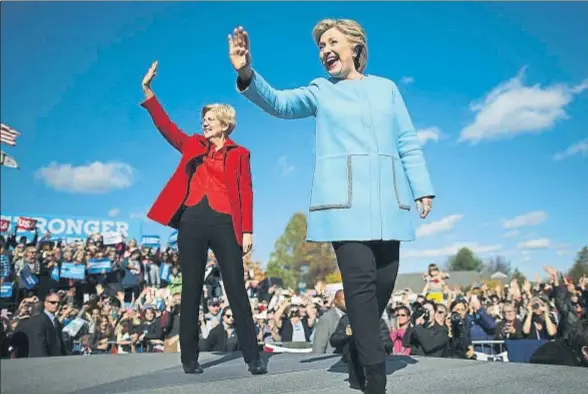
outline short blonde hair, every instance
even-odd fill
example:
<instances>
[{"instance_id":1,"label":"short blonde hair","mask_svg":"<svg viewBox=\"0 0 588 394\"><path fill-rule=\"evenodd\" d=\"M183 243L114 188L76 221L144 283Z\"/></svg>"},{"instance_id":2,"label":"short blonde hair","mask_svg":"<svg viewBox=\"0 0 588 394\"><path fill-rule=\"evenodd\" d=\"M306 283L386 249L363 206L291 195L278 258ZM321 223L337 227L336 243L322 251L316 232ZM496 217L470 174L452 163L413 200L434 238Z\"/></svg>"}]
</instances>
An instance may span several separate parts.
<instances>
[{"instance_id":1,"label":"short blonde hair","mask_svg":"<svg viewBox=\"0 0 588 394\"><path fill-rule=\"evenodd\" d=\"M355 21L348 19L324 19L315 25L312 33L315 42L318 46L321 37L324 33L332 28L335 28L347 37L346 38L358 49L358 55L355 59L355 66L358 72L362 72L365 70L367 63L368 55L367 36L360 24Z\"/></svg>"},{"instance_id":2,"label":"short blonde hair","mask_svg":"<svg viewBox=\"0 0 588 394\"><path fill-rule=\"evenodd\" d=\"M223 123L228 127L227 131L227 135L230 135L234 130L236 126L236 110L231 105L225 104L213 104L208 104L202 107L201 114L202 119L210 110L217 120Z\"/></svg>"}]
</instances>

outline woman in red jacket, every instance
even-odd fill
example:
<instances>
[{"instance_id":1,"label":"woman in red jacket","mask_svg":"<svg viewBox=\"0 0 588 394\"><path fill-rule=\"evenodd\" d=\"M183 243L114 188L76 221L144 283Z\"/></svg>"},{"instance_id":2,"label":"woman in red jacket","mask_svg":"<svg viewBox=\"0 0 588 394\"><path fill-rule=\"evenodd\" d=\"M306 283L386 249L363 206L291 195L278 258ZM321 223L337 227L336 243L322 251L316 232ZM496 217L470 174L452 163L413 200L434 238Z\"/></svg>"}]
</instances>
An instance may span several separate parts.
<instances>
[{"instance_id":1,"label":"woman in red jacket","mask_svg":"<svg viewBox=\"0 0 588 394\"><path fill-rule=\"evenodd\" d=\"M142 85L146 100L141 104L148 111L156 127L167 141L182 154L179 165L147 215L151 219L161 224L178 229L178 244L180 259L180 268L183 276L180 330L181 360L185 373L203 373L199 360L199 339L198 316L209 247L214 252L220 268L227 297L235 317L237 335L244 358L252 374L262 374L267 372L265 365L260 359L252 313L243 282L244 272L242 257L252 249L252 187L249 151L233 142L229 137L236 125L236 114L234 108L225 104L211 104L203 107L201 113L203 135L188 136L170 120L151 89L151 82L156 74L157 62L154 62L143 79Z\"/></svg>"}]
</instances>

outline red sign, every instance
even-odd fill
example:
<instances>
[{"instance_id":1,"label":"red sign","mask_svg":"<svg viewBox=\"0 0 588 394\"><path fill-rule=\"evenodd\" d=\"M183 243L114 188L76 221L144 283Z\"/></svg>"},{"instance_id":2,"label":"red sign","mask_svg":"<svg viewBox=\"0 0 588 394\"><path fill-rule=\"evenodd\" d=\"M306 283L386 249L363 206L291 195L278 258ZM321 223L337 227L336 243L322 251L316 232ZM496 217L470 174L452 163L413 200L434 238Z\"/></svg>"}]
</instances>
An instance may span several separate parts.
<instances>
[{"instance_id":1,"label":"red sign","mask_svg":"<svg viewBox=\"0 0 588 394\"><path fill-rule=\"evenodd\" d=\"M10 225L10 221L5 219L0 219L0 232L8 232Z\"/></svg>"},{"instance_id":2,"label":"red sign","mask_svg":"<svg viewBox=\"0 0 588 394\"><path fill-rule=\"evenodd\" d=\"M31 231L35 229L36 227L37 220L29 218L19 217L18 219L18 223L17 225L18 229L26 231Z\"/></svg>"}]
</instances>

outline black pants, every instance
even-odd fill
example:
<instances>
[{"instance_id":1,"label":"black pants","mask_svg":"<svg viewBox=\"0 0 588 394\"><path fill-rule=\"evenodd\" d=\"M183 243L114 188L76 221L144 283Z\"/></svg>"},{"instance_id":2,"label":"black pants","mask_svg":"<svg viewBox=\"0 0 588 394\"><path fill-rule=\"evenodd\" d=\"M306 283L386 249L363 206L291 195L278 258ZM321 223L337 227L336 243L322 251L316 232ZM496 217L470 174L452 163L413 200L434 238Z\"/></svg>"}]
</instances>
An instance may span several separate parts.
<instances>
[{"instance_id":1,"label":"black pants","mask_svg":"<svg viewBox=\"0 0 588 394\"><path fill-rule=\"evenodd\" d=\"M241 248L237 242L233 227L232 219L229 215L218 213L211 209L205 197L198 205L187 207L181 217L178 233L178 245L181 271L183 280L182 287L181 315L179 336L181 348L181 359L183 363L199 360L199 326L198 321L208 250L212 249L219 264L227 298L235 318L235 327L239 342L246 363L259 359L259 351L250 304L244 285L244 272Z\"/></svg>"},{"instance_id":2,"label":"black pants","mask_svg":"<svg viewBox=\"0 0 588 394\"><path fill-rule=\"evenodd\" d=\"M368 241L364 242L347 241L333 243L338 265L341 272L347 312L352 330L360 362L364 366L378 364L385 361L386 357L380 333L380 319L390 299L398 273L400 241Z\"/></svg>"}]
</instances>

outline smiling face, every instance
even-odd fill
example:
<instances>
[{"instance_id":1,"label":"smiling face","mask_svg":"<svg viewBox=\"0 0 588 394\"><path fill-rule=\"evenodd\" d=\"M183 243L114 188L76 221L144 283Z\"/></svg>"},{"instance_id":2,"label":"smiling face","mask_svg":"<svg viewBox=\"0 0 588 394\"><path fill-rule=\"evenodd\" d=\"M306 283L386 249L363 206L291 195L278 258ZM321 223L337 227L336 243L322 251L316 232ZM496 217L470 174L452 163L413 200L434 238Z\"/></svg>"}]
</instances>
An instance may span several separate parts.
<instances>
[{"instance_id":1,"label":"smiling face","mask_svg":"<svg viewBox=\"0 0 588 394\"><path fill-rule=\"evenodd\" d=\"M319 41L319 54L321 62L329 74L333 77L345 79L352 73L356 71L354 61L357 51L352 43L350 43L346 36L336 28L331 28L322 35Z\"/></svg>"},{"instance_id":2,"label":"smiling face","mask_svg":"<svg viewBox=\"0 0 588 394\"><path fill-rule=\"evenodd\" d=\"M322 64L330 75L332 77L340 79L357 79L361 78L366 66L367 60L367 41L365 33L362 28L357 22L347 19L326 19L319 22L313 29L313 37L315 42L319 49L319 56Z\"/></svg>"},{"instance_id":3,"label":"smiling face","mask_svg":"<svg viewBox=\"0 0 588 394\"><path fill-rule=\"evenodd\" d=\"M225 104L210 104L203 107L201 111L201 115L202 131L204 136L207 140L212 141L226 138L234 130L236 123L236 112L232 106Z\"/></svg>"}]
</instances>

